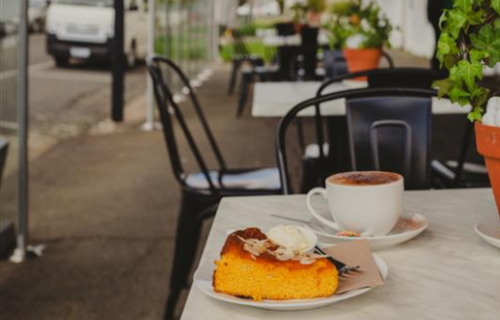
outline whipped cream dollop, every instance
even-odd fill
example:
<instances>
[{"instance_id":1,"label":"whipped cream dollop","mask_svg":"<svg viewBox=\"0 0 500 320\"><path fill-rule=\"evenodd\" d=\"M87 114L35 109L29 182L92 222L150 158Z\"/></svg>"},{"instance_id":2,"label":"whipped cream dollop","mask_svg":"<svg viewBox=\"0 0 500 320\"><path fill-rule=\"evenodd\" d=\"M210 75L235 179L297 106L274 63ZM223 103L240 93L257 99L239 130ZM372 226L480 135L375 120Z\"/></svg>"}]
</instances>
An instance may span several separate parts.
<instances>
[{"instance_id":1,"label":"whipped cream dollop","mask_svg":"<svg viewBox=\"0 0 500 320\"><path fill-rule=\"evenodd\" d=\"M483 125L500 127L500 97L494 97L490 98L487 105L486 112L483 116L483 117L482 121Z\"/></svg>"},{"instance_id":2,"label":"whipped cream dollop","mask_svg":"<svg viewBox=\"0 0 500 320\"><path fill-rule=\"evenodd\" d=\"M309 249L313 245L308 238L304 235L299 227L290 225L279 225L269 230L266 235L272 242L279 245L291 250L300 252Z\"/></svg>"}]
</instances>

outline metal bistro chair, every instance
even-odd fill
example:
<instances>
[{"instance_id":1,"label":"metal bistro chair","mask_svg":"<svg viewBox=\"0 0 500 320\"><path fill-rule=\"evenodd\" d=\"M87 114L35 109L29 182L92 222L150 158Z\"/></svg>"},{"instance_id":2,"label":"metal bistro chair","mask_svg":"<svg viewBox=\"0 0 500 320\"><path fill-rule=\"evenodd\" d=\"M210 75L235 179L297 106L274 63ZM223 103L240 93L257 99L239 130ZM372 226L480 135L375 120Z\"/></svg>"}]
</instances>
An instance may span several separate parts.
<instances>
[{"instance_id":1,"label":"metal bistro chair","mask_svg":"<svg viewBox=\"0 0 500 320\"><path fill-rule=\"evenodd\" d=\"M484 165L467 162L467 156L471 145L473 141L473 126L466 122L462 139L462 143L456 159L443 161L433 160L431 164L433 186L437 188L487 187L489 186L488 174ZM447 72L443 70L436 70L420 68L390 68L386 69L375 69L353 74L349 74L337 77L323 83L316 94L321 95L331 85L339 82L343 80L355 78L361 76L366 76L368 81L368 88L375 88L397 87L406 88L418 88L427 89L431 88L434 81L443 79L448 76ZM310 155L315 153L305 152L305 159L312 162Z\"/></svg>"},{"instance_id":2,"label":"metal bistro chair","mask_svg":"<svg viewBox=\"0 0 500 320\"><path fill-rule=\"evenodd\" d=\"M445 78L447 74L440 71L418 68L381 68L349 74L345 74L326 81L317 90L316 96L324 95L328 88L345 80L361 77L366 77L368 88L384 88L393 87L430 89L434 81ZM304 170L314 174L319 155L319 146L315 144L306 145L304 135L303 123L298 118L297 123L299 144L303 151L303 164ZM330 149L337 150L337 162L350 162L349 155L345 155L340 151L348 149L347 141L333 141L333 146L329 143L324 143L322 152L328 153ZM334 128L329 128L338 135L346 132L346 124L345 119L331 119L330 122L334 122ZM312 174L304 181L301 190L305 192L322 181L320 177L316 177Z\"/></svg>"},{"instance_id":3,"label":"metal bistro chair","mask_svg":"<svg viewBox=\"0 0 500 320\"><path fill-rule=\"evenodd\" d=\"M165 315L166 320L172 318L180 292L187 285L189 273L193 263L203 221L214 214L217 205L222 197L236 196L268 195L281 193L278 169L272 168L228 169L219 148L207 122L200 104L187 78L179 67L168 58L160 56L154 56L147 59L148 70L153 80L155 95L171 165L174 175L181 187L182 192L181 205L177 225L176 242L172 269L170 278L169 291ZM168 69L181 80L182 84L189 90L189 97L195 111L195 119L199 121L208 140L219 167L210 170L183 115L183 109L174 100L172 91L165 80L162 70ZM174 127L176 119L199 168L200 172L186 173L183 167Z\"/></svg>"},{"instance_id":4,"label":"metal bistro chair","mask_svg":"<svg viewBox=\"0 0 500 320\"><path fill-rule=\"evenodd\" d=\"M264 66L264 59L261 55L250 54L248 49L242 36L237 30L231 29L230 31L234 42L234 46L235 54L232 60L232 67L230 79L229 83L228 94L232 95L237 82L238 73L241 67L245 63L249 63L253 69L260 66Z\"/></svg>"},{"instance_id":5,"label":"metal bistro chair","mask_svg":"<svg viewBox=\"0 0 500 320\"><path fill-rule=\"evenodd\" d=\"M290 125L300 111L309 108L315 108L316 112L315 121L316 144L322 145L326 142L320 105L326 102L339 99L346 99L348 131L345 136L349 138L351 161L352 170L383 170L397 172L405 176L405 185L407 189L425 189L430 187L431 132L432 106L431 97L437 95L434 90L404 88L367 88L337 92L313 98L300 103L290 110L282 119L278 127L276 144L282 186L285 194L292 193L292 187L289 175L288 162L286 152L286 134ZM319 158L317 164L319 174L322 180L332 173L330 167L327 153L320 147Z\"/></svg>"},{"instance_id":6,"label":"metal bistro chair","mask_svg":"<svg viewBox=\"0 0 500 320\"><path fill-rule=\"evenodd\" d=\"M238 96L237 117L241 116L247 103L250 92L250 88L256 79L262 81L279 80L279 70L277 66L269 65L271 66L266 66L252 59L241 36L238 31L233 29L232 32L236 46L241 53L243 60L249 62L250 68L242 71ZM236 81L235 79L233 85L235 85ZM231 86L229 90L232 90ZM232 72L231 79L233 76ZM236 74L234 74L235 78Z\"/></svg>"}]
</instances>

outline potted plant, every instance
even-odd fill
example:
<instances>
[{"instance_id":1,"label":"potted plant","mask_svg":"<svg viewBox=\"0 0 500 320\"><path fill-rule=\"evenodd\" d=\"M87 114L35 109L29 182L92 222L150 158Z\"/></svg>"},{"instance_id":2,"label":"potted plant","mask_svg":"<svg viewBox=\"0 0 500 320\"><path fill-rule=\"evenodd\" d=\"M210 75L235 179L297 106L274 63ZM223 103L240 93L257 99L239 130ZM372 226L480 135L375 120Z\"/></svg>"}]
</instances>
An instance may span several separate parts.
<instances>
[{"instance_id":1,"label":"potted plant","mask_svg":"<svg viewBox=\"0 0 500 320\"><path fill-rule=\"evenodd\" d=\"M310 26L319 26L321 22L321 14L325 11L326 7L326 0L307 0L306 6L307 8L307 20Z\"/></svg>"},{"instance_id":2,"label":"potted plant","mask_svg":"<svg viewBox=\"0 0 500 320\"><path fill-rule=\"evenodd\" d=\"M439 91L439 96L448 95L452 102L456 102L463 106L470 105L472 109L468 116L469 120L475 122L476 140L479 153L484 156L500 217L500 87L489 89L482 84L483 69L486 65L492 67L500 62L500 0L455 0L453 8L449 10L445 10L440 20L440 24L442 32L437 45L437 57L443 67L449 70L449 77L433 84Z\"/></svg>"},{"instance_id":3,"label":"potted plant","mask_svg":"<svg viewBox=\"0 0 500 320\"><path fill-rule=\"evenodd\" d=\"M349 72L354 72L377 68L379 63L383 46L390 46L389 39L392 27L387 17L381 13L380 7L376 3L371 3L364 5L358 0L352 0L338 3L332 6L332 11L330 27L332 34L332 45L342 48L348 66Z\"/></svg>"}]
</instances>

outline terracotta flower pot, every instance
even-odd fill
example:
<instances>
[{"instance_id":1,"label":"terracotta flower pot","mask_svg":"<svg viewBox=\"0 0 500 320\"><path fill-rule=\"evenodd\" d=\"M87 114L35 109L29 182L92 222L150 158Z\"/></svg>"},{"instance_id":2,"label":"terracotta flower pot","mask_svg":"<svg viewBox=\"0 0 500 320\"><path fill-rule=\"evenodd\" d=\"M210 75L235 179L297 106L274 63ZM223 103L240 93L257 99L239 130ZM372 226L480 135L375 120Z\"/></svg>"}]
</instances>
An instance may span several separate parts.
<instances>
[{"instance_id":1,"label":"terracotta flower pot","mask_svg":"<svg viewBox=\"0 0 500 320\"><path fill-rule=\"evenodd\" d=\"M352 73L372 69L378 68L379 62L382 54L381 49L373 48L368 49L344 49L344 54L347 64L350 73ZM363 81L367 81L366 77L360 77L352 80Z\"/></svg>"},{"instance_id":2,"label":"terracotta flower pot","mask_svg":"<svg viewBox=\"0 0 500 320\"><path fill-rule=\"evenodd\" d=\"M499 217L500 219L500 128L496 127L486 126L476 121L475 127L477 148L479 153L484 156L489 175L489 179L492 187L498 211Z\"/></svg>"}]
</instances>

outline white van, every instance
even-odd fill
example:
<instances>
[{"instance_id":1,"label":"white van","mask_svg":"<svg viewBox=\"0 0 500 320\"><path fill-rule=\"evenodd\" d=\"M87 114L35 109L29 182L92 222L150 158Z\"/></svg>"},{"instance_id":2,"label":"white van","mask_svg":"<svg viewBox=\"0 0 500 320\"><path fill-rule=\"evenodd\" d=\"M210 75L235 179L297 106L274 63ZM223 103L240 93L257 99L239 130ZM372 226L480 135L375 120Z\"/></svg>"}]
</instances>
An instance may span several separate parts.
<instances>
[{"instance_id":1,"label":"white van","mask_svg":"<svg viewBox=\"0 0 500 320\"><path fill-rule=\"evenodd\" d=\"M67 65L70 59L111 61L111 48L114 32L114 0L52 0L48 10L46 22L47 40L47 52L52 55L57 65L62 66ZM125 0L125 40L124 47L128 67L133 67L138 59L144 59L147 53L147 32L148 28L147 21L148 16L146 10L145 0Z\"/></svg>"}]
</instances>

